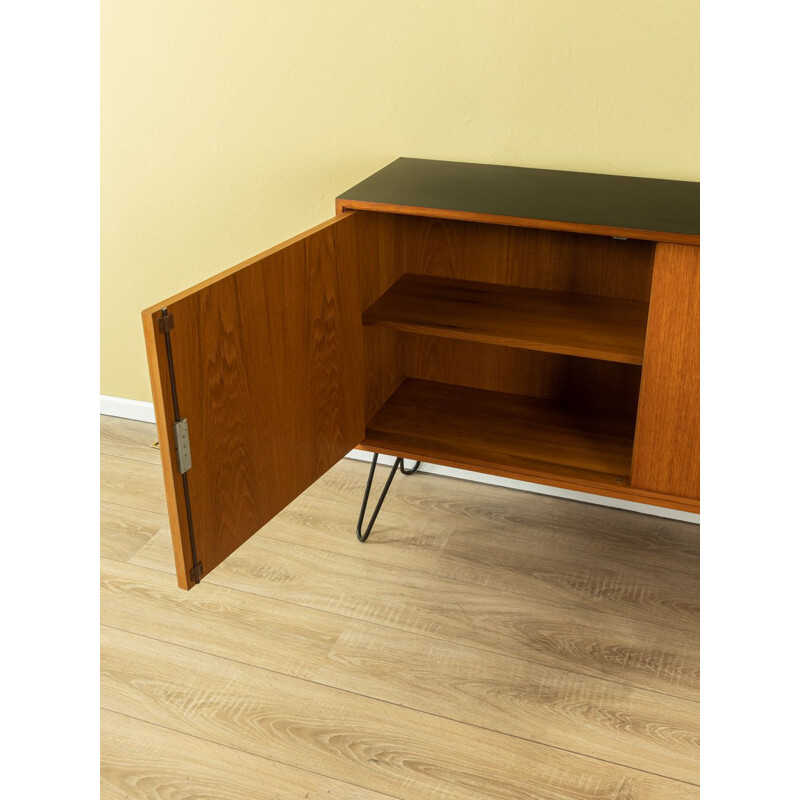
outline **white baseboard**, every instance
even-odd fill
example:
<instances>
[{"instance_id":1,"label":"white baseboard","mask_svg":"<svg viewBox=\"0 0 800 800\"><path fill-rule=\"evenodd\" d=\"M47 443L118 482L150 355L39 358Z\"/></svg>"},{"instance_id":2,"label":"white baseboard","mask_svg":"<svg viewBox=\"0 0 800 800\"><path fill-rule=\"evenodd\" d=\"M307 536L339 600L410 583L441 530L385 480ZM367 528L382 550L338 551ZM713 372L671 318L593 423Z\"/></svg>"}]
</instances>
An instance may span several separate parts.
<instances>
[{"instance_id":1,"label":"white baseboard","mask_svg":"<svg viewBox=\"0 0 800 800\"><path fill-rule=\"evenodd\" d=\"M105 415L130 419L144 422L155 423L154 405L151 403L104 395L100 394L100 414Z\"/></svg>"},{"instance_id":2,"label":"white baseboard","mask_svg":"<svg viewBox=\"0 0 800 800\"><path fill-rule=\"evenodd\" d=\"M454 468L425 463L419 468L421 472L496 486L573 500L676 520L699 524L701 515L692 513L564 489ZM100 414L153 423L155 419L153 404L145 402L110 396L100 395ZM354 449L345 457L368 462L372 457L371 453ZM390 465L394 461L393 457L381 455L378 463Z\"/></svg>"}]
</instances>

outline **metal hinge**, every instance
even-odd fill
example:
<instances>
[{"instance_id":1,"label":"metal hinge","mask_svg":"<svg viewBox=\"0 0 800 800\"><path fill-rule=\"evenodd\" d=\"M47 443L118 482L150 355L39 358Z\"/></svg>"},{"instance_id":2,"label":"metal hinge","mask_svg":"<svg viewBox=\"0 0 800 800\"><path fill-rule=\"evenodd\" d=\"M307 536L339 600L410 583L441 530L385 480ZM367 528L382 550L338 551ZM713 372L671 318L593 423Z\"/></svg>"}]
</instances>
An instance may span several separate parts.
<instances>
[{"instance_id":1,"label":"metal hinge","mask_svg":"<svg viewBox=\"0 0 800 800\"><path fill-rule=\"evenodd\" d=\"M174 317L172 313L169 313L158 318L158 329L160 333L164 334L173 329L174 327Z\"/></svg>"},{"instance_id":2,"label":"metal hinge","mask_svg":"<svg viewBox=\"0 0 800 800\"><path fill-rule=\"evenodd\" d=\"M177 394L171 337L170 331L174 328L174 317L165 306L158 321L158 329L165 337L165 346L173 409L173 429L178 472L182 475L182 481L186 512L186 519L193 566L190 570L190 577L194 584L198 584L203 574L203 563L197 559L197 553L191 509L187 473L192 465L187 419L180 416Z\"/></svg>"},{"instance_id":3,"label":"metal hinge","mask_svg":"<svg viewBox=\"0 0 800 800\"><path fill-rule=\"evenodd\" d=\"M178 469L180 474L184 474L191 468L192 464L187 419L183 418L174 424L175 446L176 448Z\"/></svg>"},{"instance_id":4,"label":"metal hinge","mask_svg":"<svg viewBox=\"0 0 800 800\"><path fill-rule=\"evenodd\" d=\"M195 566L191 568L190 573L191 578L195 584L199 583L201 578L203 574L203 566L202 562L198 562Z\"/></svg>"}]
</instances>

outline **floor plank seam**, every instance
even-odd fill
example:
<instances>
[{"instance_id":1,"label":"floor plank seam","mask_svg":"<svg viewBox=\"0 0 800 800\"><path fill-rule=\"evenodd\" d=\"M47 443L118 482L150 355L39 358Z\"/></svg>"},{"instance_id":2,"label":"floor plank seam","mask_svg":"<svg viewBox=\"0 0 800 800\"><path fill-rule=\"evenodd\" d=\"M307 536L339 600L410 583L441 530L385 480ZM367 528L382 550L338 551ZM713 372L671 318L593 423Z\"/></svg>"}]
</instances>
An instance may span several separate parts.
<instances>
[{"instance_id":1,"label":"floor plank seam","mask_svg":"<svg viewBox=\"0 0 800 800\"><path fill-rule=\"evenodd\" d=\"M169 528L167 508L166 510L166 503L163 511L153 509L152 506L146 507L136 506L132 506L112 500L103 499L102 502L108 505L133 511L138 511L163 516L165 523L164 528Z\"/></svg>"},{"instance_id":2,"label":"floor plank seam","mask_svg":"<svg viewBox=\"0 0 800 800\"><path fill-rule=\"evenodd\" d=\"M136 463L143 464L162 470L162 465L160 461L155 461L141 457L137 458L136 456L127 455L123 455L118 452L110 452L101 448L100 455L128 461L135 461Z\"/></svg>"},{"instance_id":3,"label":"floor plank seam","mask_svg":"<svg viewBox=\"0 0 800 800\"><path fill-rule=\"evenodd\" d=\"M101 416L101 511L102 711L107 736L101 749L104 791L124 794L150 775L197 793L216 781L249 797L250 773L265 780L293 796L319 793L403 800L413 797L584 797L694 797L699 790L699 527L687 521L657 520L640 511L527 492L522 488L473 485L453 476L436 475L404 481L387 498L383 537L365 545L355 544L355 518L368 465L346 459L254 535L251 550L235 555L190 595L177 587L163 484L162 451L151 446L158 438L155 424ZM385 762L350 744L319 750L321 741L348 732L406 765L386 782ZM219 726L215 714L245 701L278 727L254 730L237 717ZM305 709L307 732L284 746L283 726L299 722L298 709ZM137 681L159 688L154 704ZM139 752L137 741L153 740L148 752ZM211 765L192 775L187 764Z\"/></svg>"},{"instance_id":4,"label":"floor plank seam","mask_svg":"<svg viewBox=\"0 0 800 800\"><path fill-rule=\"evenodd\" d=\"M272 536L263 529L255 534L277 543L289 545L307 550L340 556L347 559L358 561L367 561L385 566L390 566L394 570L400 570L427 577L435 577L438 581L474 587L496 592L501 591L505 594L509 594L524 598L535 598L540 601L555 605L569 611L582 610L587 610L613 617L646 624L669 630L674 630L697 635L695 628L689 626L684 627L658 622L654 622L593 606L589 604L583 605L555 599L532 593L525 593L509 589L502 589L454 577L437 575L418 569L401 565L388 565L384 562L379 562L343 552L328 550L310 545Z\"/></svg>"},{"instance_id":5,"label":"floor plank seam","mask_svg":"<svg viewBox=\"0 0 800 800\"><path fill-rule=\"evenodd\" d=\"M283 761L246 750L227 744L163 725L153 721L115 710L101 704L101 710L157 728L184 736L248 756L254 757L266 762L276 763L289 768L324 778L330 781L354 787L393 800L405 800L400 797L340 778Z\"/></svg>"},{"instance_id":6,"label":"floor plank seam","mask_svg":"<svg viewBox=\"0 0 800 800\"><path fill-rule=\"evenodd\" d=\"M117 508L144 512L144 513L162 518L165 524L165 525L161 527L169 528L168 515L165 502L163 511L150 508L133 507L126 504L105 498L101 498L100 505L111 506ZM101 495L103 488L101 485Z\"/></svg>"},{"instance_id":7,"label":"floor plank seam","mask_svg":"<svg viewBox=\"0 0 800 800\"><path fill-rule=\"evenodd\" d=\"M608 682L613 684L670 698L698 704L698 699L655 689L645 688L609 677L601 676L588 672L572 669L509 653L455 640L403 628L399 628L382 622L367 620L313 606L272 597L229 585L210 577L205 578L203 582L228 591L239 592L246 595L277 603L293 606L367 625L372 625L391 631L400 631L406 634L443 642L476 651L533 664L565 673L569 675L578 675ZM173 575L171 570L112 559L106 560L152 571L164 575Z\"/></svg>"},{"instance_id":8,"label":"floor plank seam","mask_svg":"<svg viewBox=\"0 0 800 800\"><path fill-rule=\"evenodd\" d=\"M130 635L147 639L176 647L214 659L219 659L254 669L300 681L324 688L333 690L364 699L400 708L427 716L447 720L458 725L463 725L473 729L488 732L496 735L534 744L554 750L594 761L653 776L694 786L698 785L681 779L602 758L537 740L480 725L382 698L364 694L332 684L328 684L308 678L292 675L273 669L241 661L237 659L212 653L175 642L106 624L100 626Z\"/></svg>"},{"instance_id":9,"label":"floor plank seam","mask_svg":"<svg viewBox=\"0 0 800 800\"><path fill-rule=\"evenodd\" d=\"M490 486L494 490L505 490L526 495L534 494L535 497L544 497L578 505L582 507L590 505L605 512L614 511L621 513L630 513L648 517L651 516L644 512L640 512L627 509L616 509L606 506L579 501L568 498L554 498L548 495L540 495L511 487L497 486ZM690 572L673 566L666 566L645 562L650 567L678 572L691 577L699 577L699 571ZM429 477L447 480L462 480L448 476L426 473ZM636 566L637 562L626 559L622 556L613 556L624 563ZM699 539L699 525L675 520L675 524L693 525L698 529L698 541ZM419 474L426 474L422 467ZM514 537L518 539L522 537Z\"/></svg>"}]
</instances>

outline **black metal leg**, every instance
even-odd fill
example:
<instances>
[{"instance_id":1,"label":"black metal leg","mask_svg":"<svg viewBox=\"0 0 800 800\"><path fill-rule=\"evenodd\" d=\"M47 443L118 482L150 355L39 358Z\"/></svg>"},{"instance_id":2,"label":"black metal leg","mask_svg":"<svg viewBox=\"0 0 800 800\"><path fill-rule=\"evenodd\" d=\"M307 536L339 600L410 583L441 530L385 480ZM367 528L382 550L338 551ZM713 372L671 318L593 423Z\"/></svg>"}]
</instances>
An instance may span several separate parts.
<instances>
[{"instance_id":1,"label":"black metal leg","mask_svg":"<svg viewBox=\"0 0 800 800\"><path fill-rule=\"evenodd\" d=\"M421 462L416 462L415 466L408 470L404 466L404 459L396 458L390 472L365 531L362 534L362 527L379 453L374 453L369 473L357 524L357 537L359 541L365 542L370 534L378 514L381 508L389 488L399 467L403 475L410 475L417 471Z\"/></svg>"}]
</instances>

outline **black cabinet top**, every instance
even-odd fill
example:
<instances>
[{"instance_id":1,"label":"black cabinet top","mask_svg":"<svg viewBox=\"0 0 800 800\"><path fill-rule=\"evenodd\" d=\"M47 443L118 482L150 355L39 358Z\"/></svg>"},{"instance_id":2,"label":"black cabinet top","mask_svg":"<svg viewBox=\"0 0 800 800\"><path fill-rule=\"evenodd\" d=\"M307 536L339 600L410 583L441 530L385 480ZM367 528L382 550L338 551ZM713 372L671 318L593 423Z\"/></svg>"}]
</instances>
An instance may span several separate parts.
<instances>
[{"instance_id":1,"label":"black cabinet top","mask_svg":"<svg viewBox=\"0 0 800 800\"><path fill-rule=\"evenodd\" d=\"M692 182L421 159L400 158L340 195L341 206L349 208L387 206L382 210L424 214L423 209L457 212L453 217L512 217L521 220L539 220L566 224L539 226L590 232L593 227L631 232L660 232L674 236L647 236L642 238L692 242L699 234L700 183Z\"/></svg>"}]
</instances>

